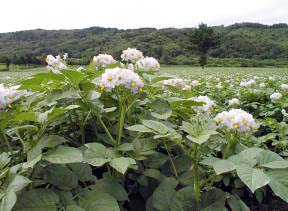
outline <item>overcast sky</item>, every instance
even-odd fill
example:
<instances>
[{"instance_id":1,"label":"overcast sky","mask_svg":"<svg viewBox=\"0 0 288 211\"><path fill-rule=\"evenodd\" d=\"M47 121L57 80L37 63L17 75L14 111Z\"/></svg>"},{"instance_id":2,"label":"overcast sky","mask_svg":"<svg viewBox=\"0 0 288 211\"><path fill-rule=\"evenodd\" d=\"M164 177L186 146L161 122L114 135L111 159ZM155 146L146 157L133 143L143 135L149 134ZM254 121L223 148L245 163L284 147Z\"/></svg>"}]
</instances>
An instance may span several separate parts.
<instances>
[{"instance_id":1,"label":"overcast sky","mask_svg":"<svg viewBox=\"0 0 288 211\"><path fill-rule=\"evenodd\" d=\"M270 24L282 22L288 23L288 0L140 0L43 0L0 0L0 32L5 32L34 29L67 29L84 28L93 26L112 27L125 29L130 28L153 27L157 28L174 27L179 28L197 26L201 21L210 25L228 25L237 22L258 22L266 24Z\"/></svg>"}]
</instances>

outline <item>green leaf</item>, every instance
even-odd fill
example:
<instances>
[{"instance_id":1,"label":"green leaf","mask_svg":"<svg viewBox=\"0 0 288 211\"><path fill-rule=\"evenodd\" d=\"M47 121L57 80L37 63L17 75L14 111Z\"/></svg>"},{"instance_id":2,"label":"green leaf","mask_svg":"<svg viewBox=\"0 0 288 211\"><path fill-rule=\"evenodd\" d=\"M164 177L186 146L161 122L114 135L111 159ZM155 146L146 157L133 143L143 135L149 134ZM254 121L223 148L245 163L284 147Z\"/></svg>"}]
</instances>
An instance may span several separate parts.
<instances>
[{"instance_id":1,"label":"green leaf","mask_svg":"<svg viewBox=\"0 0 288 211\"><path fill-rule=\"evenodd\" d=\"M174 108L182 106L186 107L197 106L202 106L203 104L203 102L197 102L193 100L189 99L185 99L174 97L169 97L168 100L169 104Z\"/></svg>"},{"instance_id":2,"label":"green leaf","mask_svg":"<svg viewBox=\"0 0 288 211\"><path fill-rule=\"evenodd\" d=\"M260 165L263 167L274 169L277 169L288 168L288 161L284 160L280 160L278 161L274 161L264 164Z\"/></svg>"},{"instance_id":3,"label":"green leaf","mask_svg":"<svg viewBox=\"0 0 288 211\"><path fill-rule=\"evenodd\" d=\"M76 100L81 98L79 90L75 90L71 89L67 90L63 89L56 90L58 89L54 89L53 91L48 94L47 99L48 102L52 102L61 100L65 100L69 99Z\"/></svg>"},{"instance_id":4,"label":"green leaf","mask_svg":"<svg viewBox=\"0 0 288 211\"><path fill-rule=\"evenodd\" d=\"M25 187L30 183L32 182L27 178L23 176L19 175L15 175L10 183L9 182L8 189L14 191L15 193L21 190Z\"/></svg>"},{"instance_id":5,"label":"green leaf","mask_svg":"<svg viewBox=\"0 0 288 211\"><path fill-rule=\"evenodd\" d=\"M46 189L32 189L32 190L25 192L24 192L19 196L15 207L15 211L57 211L59 200L59 196L58 198L57 194L50 190Z\"/></svg>"},{"instance_id":6,"label":"green leaf","mask_svg":"<svg viewBox=\"0 0 288 211\"><path fill-rule=\"evenodd\" d=\"M225 205L226 199L226 195L222 190L215 188L211 190L206 192L203 194L202 195L200 203L200 211L226 211Z\"/></svg>"},{"instance_id":7,"label":"green leaf","mask_svg":"<svg viewBox=\"0 0 288 211\"><path fill-rule=\"evenodd\" d=\"M264 150L260 148L250 147L252 148L248 148L240 152L239 154L235 155L232 156L227 159L232 162L236 165L240 165L244 164L248 165L252 167L254 167L257 163L256 157Z\"/></svg>"},{"instance_id":8,"label":"green leaf","mask_svg":"<svg viewBox=\"0 0 288 211\"><path fill-rule=\"evenodd\" d=\"M52 164L54 165L50 165L45 168L44 171L46 178L47 182L53 185L62 190L71 190L77 187L78 185L78 178L76 174L64 165L56 165Z\"/></svg>"},{"instance_id":9,"label":"green leaf","mask_svg":"<svg viewBox=\"0 0 288 211\"><path fill-rule=\"evenodd\" d=\"M194 188L192 186L188 186L188 187L183 188L178 191L175 193L171 202L170 210L173 211L186 211L197 210L197 203L195 200Z\"/></svg>"},{"instance_id":10,"label":"green leaf","mask_svg":"<svg viewBox=\"0 0 288 211\"><path fill-rule=\"evenodd\" d=\"M269 186L270 186L274 193L276 195L288 203L288 182L287 177L288 179L288 173L287 169L277 169L273 170L266 171L267 176L270 178Z\"/></svg>"},{"instance_id":11,"label":"green leaf","mask_svg":"<svg viewBox=\"0 0 288 211\"><path fill-rule=\"evenodd\" d=\"M161 134L167 134L169 132L169 128L167 126L160 122L152 120L144 120L142 121L144 125L145 126Z\"/></svg>"},{"instance_id":12,"label":"green leaf","mask_svg":"<svg viewBox=\"0 0 288 211\"><path fill-rule=\"evenodd\" d=\"M172 110L168 102L162 98L157 98L157 99L153 101L151 107L154 110L151 113L152 116L158 119L168 119L172 114Z\"/></svg>"},{"instance_id":13,"label":"green leaf","mask_svg":"<svg viewBox=\"0 0 288 211\"><path fill-rule=\"evenodd\" d=\"M94 191L90 191L83 196L80 200L80 207L81 207L86 211L120 211L119 205L118 204L116 200L110 195L106 193L100 192L96 190Z\"/></svg>"},{"instance_id":14,"label":"green leaf","mask_svg":"<svg viewBox=\"0 0 288 211\"><path fill-rule=\"evenodd\" d=\"M150 177L155 179L159 181L163 181L164 178L165 180L166 176L162 174L161 173L158 169L147 169L144 171L144 175L147 177Z\"/></svg>"},{"instance_id":15,"label":"green leaf","mask_svg":"<svg viewBox=\"0 0 288 211\"><path fill-rule=\"evenodd\" d=\"M49 151L43 158L51 163L59 164L74 163L82 162L82 153L79 149L71 147L61 146L60 145L57 149Z\"/></svg>"},{"instance_id":16,"label":"green leaf","mask_svg":"<svg viewBox=\"0 0 288 211\"><path fill-rule=\"evenodd\" d=\"M99 99L101 97L101 93L97 92L93 90L94 91L90 91L88 94L88 98L91 102L92 101L96 99Z\"/></svg>"},{"instance_id":17,"label":"green leaf","mask_svg":"<svg viewBox=\"0 0 288 211\"><path fill-rule=\"evenodd\" d=\"M118 158L115 158L109 163L111 167L112 167L119 172L123 174L125 174L125 173L129 167L131 165L135 165L136 163L136 161L134 159L126 157L122 157Z\"/></svg>"},{"instance_id":18,"label":"green leaf","mask_svg":"<svg viewBox=\"0 0 288 211\"><path fill-rule=\"evenodd\" d=\"M69 205L68 207L67 205L66 211L86 211L84 209L76 205Z\"/></svg>"},{"instance_id":19,"label":"green leaf","mask_svg":"<svg viewBox=\"0 0 288 211\"><path fill-rule=\"evenodd\" d=\"M156 209L161 211L165 211L169 210L170 205L172 201L173 197L176 192L175 189L178 183L174 178L166 178L157 188L153 193L152 198L152 203L153 205Z\"/></svg>"},{"instance_id":20,"label":"green leaf","mask_svg":"<svg viewBox=\"0 0 288 211\"><path fill-rule=\"evenodd\" d=\"M232 211L250 211L249 207L247 207L247 205L236 195L237 196L231 195L230 198L229 197L227 201Z\"/></svg>"},{"instance_id":21,"label":"green leaf","mask_svg":"<svg viewBox=\"0 0 288 211\"><path fill-rule=\"evenodd\" d=\"M201 135L197 137L193 137L189 135L187 137L188 140L192 141L192 142L200 145L204 143L209 140L210 136L209 134L204 134L206 135Z\"/></svg>"},{"instance_id":22,"label":"green leaf","mask_svg":"<svg viewBox=\"0 0 288 211\"><path fill-rule=\"evenodd\" d=\"M122 185L121 185L116 181L110 178L103 178L105 179L98 180L95 185L91 186L90 187L94 190L109 194L119 201L124 201L128 200L128 195Z\"/></svg>"},{"instance_id":23,"label":"green leaf","mask_svg":"<svg viewBox=\"0 0 288 211\"><path fill-rule=\"evenodd\" d=\"M215 160L217 161L213 163L213 167L217 175L225 173L230 172L236 169L236 166L231 161L227 160Z\"/></svg>"},{"instance_id":24,"label":"green leaf","mask_svg":"<svg viewBox=\"0 0 288 211\"><path fill-rule=\"evenodd\" d=\"M256 157L258 165L261 165L269 163L275 161L280 161L284 159L279 155L278 154L268 150L266 150L261 152L256 156L258 157Z\"/></svg>"},{"instance_id":25,"label":"green leaf","mask_svg":"<svg viewBox=\"0 0 288 211\"><path fill-rule=\"evenodd\" d=\"M242 181L243 182L246 184L253 194L258 188L260 188L268 184L270 180L268 176L260 169L252 168L251 166L243 164L244 165L237 166L237 174Z\"/></svg>"},{"instance_id":26,"label":"green leaf","mask_svg":"<svg viewBox=\"0 0 288 211\"><path fill-rule=\"evenodd\" d=\"M13 208L16 202L17 198L16 193L12 190L7 190L4 196L0 201L1 202L0 205L0 210L3 211L11 211Z\"/></svg>"},{"instance_id":27,"label":"green leaf","mask_svg":"<svg viewBox=\"0 0 288 211\"><path fill-rule=\"evenodd\" d=\"M78 85L79 84L82 79L83 81L84 75L84 74L80 72L73 70L62 70L61 73L67 77L74 85Z\"/></svg>"},{"instance_id":28,"label":"green leaf","mask_svg":"<svg viewBox=\"0 0 288 211\"><path fill-rule=\"evenodd\" d=\"M22 113L16 113L18 114L13 116L15 117L13 118L14 120L23 121L31 121L35 122L37 121L36 114L33 112L24 112Z\"/></svg>"},{"instance_id":29,"label":"green leaf","mask_svg":"<svg viewBox=\"0 0 288 211\"><path fill-rule=\"evenodd\" d=\"M153 130L152 130L147 127L143 125L134 125L126 128L129 129L127 130L133 131L145 133L153 133Z\"/></svg>"},{"instance_id":30,"label":"green leaf","mask_svg":"<svg viewBox=\"0 0 288 211\"><path fill-rule=\"evenodd\" d=\"M83 160L93 166L97 166L98 167L103 166L103 165L111 160L108 156L107 149L104 145L97 143L91 143L84 145L88 148L84 151L83 158Z\"/></svg>"},{"instance_id":31,"label":"green leaf","mask_svg":"<svg viewBox=\"0 0 288 211\"><path fill-rule=\"evenodd\" d=\"M77 174L78 180L80 180L82 182L86 182L94 180L93 174L92 173L92 169L90 165L85 163L72 163L67 165L73 172L76 176Z\"/></svg>"}]
</instances>

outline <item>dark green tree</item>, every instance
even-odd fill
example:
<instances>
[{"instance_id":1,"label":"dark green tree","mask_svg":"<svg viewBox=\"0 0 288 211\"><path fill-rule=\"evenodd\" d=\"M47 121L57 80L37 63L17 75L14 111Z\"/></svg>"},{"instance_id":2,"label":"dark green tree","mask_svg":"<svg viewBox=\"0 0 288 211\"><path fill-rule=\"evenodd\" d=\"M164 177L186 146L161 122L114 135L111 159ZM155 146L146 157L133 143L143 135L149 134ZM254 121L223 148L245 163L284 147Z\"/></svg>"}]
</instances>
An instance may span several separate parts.
<instances>
[{"instance_id":1,"label":"dark green tree","mask_svg":"<svg viewBox=\"0 0 288 211\"><path fill-rule=\"evenodd\" d=\"M191 42L193 47L197 52L199 56L199 63L202 68L207 64L207 54L210 49L214 47L218 44L218 39L215 33L213 28L207 26L207 24L201 23L198 27L198 28L194 30L191 34L190 39Z\"/></svg>"},{"instance_id":2,"label":"dark green tree","mask_svg":"<svg viewBox=\"0 0 288 211\"><path fill-rule=\"evenodd\" d=\"M4 63L5 64L8 71L9 71L10 66L11 62L10 58L6 56L4 56L0 58L0 63Z\"/></svg>"}]
</instances>

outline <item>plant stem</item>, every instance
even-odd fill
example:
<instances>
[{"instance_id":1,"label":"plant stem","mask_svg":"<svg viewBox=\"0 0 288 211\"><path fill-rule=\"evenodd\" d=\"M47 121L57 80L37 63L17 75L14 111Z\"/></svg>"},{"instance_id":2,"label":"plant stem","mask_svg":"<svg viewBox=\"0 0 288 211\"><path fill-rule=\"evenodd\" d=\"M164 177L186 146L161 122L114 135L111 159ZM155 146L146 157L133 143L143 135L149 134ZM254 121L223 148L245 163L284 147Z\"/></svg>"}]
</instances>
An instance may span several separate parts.
<instances>
[{"instance_id":1,"label":"plant stem","mask_svg":"<svg viewBox=\"0 0 288 211\"><path fill-rule=\"evenodd\" d=\"M118 130L117 141L117 145L120 145L121 144L121 140L123 133L124 124L125 118L125 106L121 100L119 102L119 119Z\"/></svg>"},{"instance_id":2,"label":"plant stem","mask_svg":"<svg viewBox=\"0 0 288 211\"><path fill-rule=\"evenodd\" d=\"M165 142L164 141L164 145L168 154L168 155L171 165L172 168L175 176L178 177L177 169L176 168L171 155L167 146Z\"/></svg>"},{"instance_id":3,"label":"plant stem","mask_svg":"<svg viewBox=\"0 0 288 211\"><path fill-rule=\"evenodd\" d=\"M200 189L200 185L198 175L198 160L199 154L198 156L199 152L198 154L199 148L198 150L198 145L195 145L195 149L193 157L194 158L193 161L193 174L194 184L194 188L195 198L197 202L199 202L201 197Z\"/></svg>"},{"instance_id":4,"label":"plant stem","mask_svg":"<svg viewBox=\"0 0 288 211\"><path fill-rule=\"evenodd\" d=\"M11 146L2 128L0 128L0 131L3 137L9 151L12 153L12 151L13 151Z\"/></svg>"},{"instance_id":5,"label":"plant stem","mask_svg":"<svg viewBox=\"0 0 288 211\"><path fill-rule=\"evenodd\" d=\"M101 125L105 131L110 140L113 145L115 145L118 143L116 141L112 136L105 124L99 115L96 115L96 116L98 119Z\"/></svg>"},{"instance_id":6,"label":"plant stem","mask_svg":"<svg viewBox=\"0 0 288 211\"><path fill-rule=\"evenodd\" d=\"M235 142L234 141L233 135L229 133L227 137L227 140L228 142L223 155L223 159L227 159L230 149L234 146Z\"/></svg>"}]
</instances>

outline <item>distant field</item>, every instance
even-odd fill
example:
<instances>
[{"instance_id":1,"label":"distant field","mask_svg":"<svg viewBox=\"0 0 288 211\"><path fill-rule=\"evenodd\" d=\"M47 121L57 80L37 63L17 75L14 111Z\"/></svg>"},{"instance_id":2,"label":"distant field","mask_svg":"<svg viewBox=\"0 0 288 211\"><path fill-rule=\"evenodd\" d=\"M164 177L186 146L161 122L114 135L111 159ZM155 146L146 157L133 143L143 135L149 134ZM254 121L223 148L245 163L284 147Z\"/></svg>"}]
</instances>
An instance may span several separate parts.
<instances>
[{"instance_id":1,"label":"distant field","mask_svg":"<svg viewBox=\"0 0 288 211\"><path fill-rule=\"evenodd\" d=\"M209 75L213 76L230 75L242 75L250 76L248 75L255 76L287 76L288 74L288 68L253 68L231 67L208 67L203 70L203 69L199 67L179 66L166 66L161 68L161 72L165 74L174 75L177 77L191 79L195 79L200 76Z\"/></svg>"},{"instance_id":2,"label":"distant field","mask_svg":"<svg viewBox=\"0 0 288 211\"><path fill-rule=\"evenodd\" d=\"M47 71L45 67L39 67L41 68L36 68L24 70L14 71L0 71L0 83L12 84L17 83L17 81L27 78L27 77L37 73L43 72Z\"/></svg>"},{"instance_id":3,"label":"distant field","mask_svg":"<svg viewBox=\"0 0 288 211\"><path fill-rule=\"evenodd\" d=\"M179 66L165 66L160 69L161 73L175 76L176 77L180 77L186 79L198 79L196 78L206 75L216 76L227 75L241 75L250 76L248 75L255 76L288 76L288 68L251 68L229 67L208 67L203 70L199 67ZM39 67L41 68L36 68L24 70L14 71L0 71L0 83L13 84L22 79L24 79L36 73L43 72L47 71L45 67Z\"/></svg>"}]
</instances>

